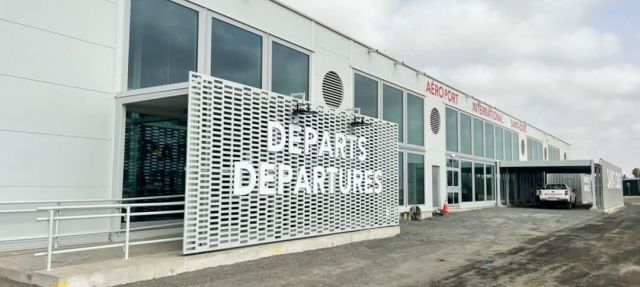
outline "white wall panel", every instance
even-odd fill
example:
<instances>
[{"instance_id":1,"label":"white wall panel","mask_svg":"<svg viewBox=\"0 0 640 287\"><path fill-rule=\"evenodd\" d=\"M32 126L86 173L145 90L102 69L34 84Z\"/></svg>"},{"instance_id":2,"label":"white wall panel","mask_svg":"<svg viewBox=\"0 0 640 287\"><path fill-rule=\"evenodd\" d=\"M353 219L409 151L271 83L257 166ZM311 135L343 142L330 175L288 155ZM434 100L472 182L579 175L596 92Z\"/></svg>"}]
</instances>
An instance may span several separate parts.
<instances>
[{"instance_id":1,"label":"white wall panel","mask_svg":"<svg viewBox=\"0 0 640 287\"><path fill-rule=\"evenodd\" d=\"M112 153L112 141L48 135L19 132L0 131L0 141L3 147L0 151L0 185L5 187L16 186L30 187L37 186L44 187L48 186L53 187L106 187L110 186Z\"/></svg>"},{"instance_id":2,"label":"white wall panel","mask_svg":"<svg viewBox=\"0 0 640 287\"><path fill-rule=\"evenodd\" d=\"M318 48L314 54L314 59L312 75L312 82L311 101L317 105L325 105L322 92L322 82L324 77L327 72L332 71L336 72L339 76L343 85L343 99L340 108L343 109L353 108L353 73L349 63L349 60L324 49L325 48Z\"/></svg>"},{"instance_id":3,"label":"white wall panel","mask_svg":"<svg viewBox=\"0 0 640 287\"><path fill-rule=\"evenodd\" d=\"M0 0L0 19L19 23L25 25L57 33L111 47L114 47L116 31L116 3L100 0L30 0L26 1L6 0Z\"/></svg>"},{"instance_id":4,"label":"white wall panel","mask_svg":"<svg viewBox=\"0 0 640 287\"><path fill-rule=\"evenodd\" d=\"M109 139L113 138L113 125L114 95L81 89L12 77L0 75L0 95L7 95L0 98L0 130L26 131L39 133Z\"/></svg>"},{"instance_id":5,"label":"white wall panel","mask_svg":"<svg viewBox=\"0 0 640 287\"><path fill-rule=\"evenodd\" d=\"M351 40L340 35L320 25L316 24L313 27L314 39L314 43L315 47L320 47L324 49L342 57L347 61L350 61Z\"/></svg>"},{"instance_id":6,"label":"white wall panel","mask_svg":"<svg viewBox=\"0 0 640 287\"><path fill-rule=\"evenodd\" d=\"M0 74L10 75L71 86L107 92L113 92L115 58L113 49L62 36L48 32L0 20L0 34L3 40L0 46L0 57L2 64L0 68Z\"/></svg>"}]
</instances>

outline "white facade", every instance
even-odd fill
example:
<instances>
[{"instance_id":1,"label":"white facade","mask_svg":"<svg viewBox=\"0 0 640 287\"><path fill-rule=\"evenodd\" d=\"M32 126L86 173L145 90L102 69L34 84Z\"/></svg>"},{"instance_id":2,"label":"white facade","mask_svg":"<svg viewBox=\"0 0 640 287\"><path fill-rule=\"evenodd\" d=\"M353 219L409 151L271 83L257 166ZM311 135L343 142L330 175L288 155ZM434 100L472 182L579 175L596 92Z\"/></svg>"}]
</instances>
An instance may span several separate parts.
<instances>
[{"instance_id":1,"label":"white facade","mask_svg":"<svg viewBox=\"0 0 640 287\"><path fill-rule=\"evenodd\" d=\"M5 38L0 48L0 93L2 97L0 108L0 163L0 201L86 199L109 199L122 197L125 125L127 104L146 100L186 94L186 82L128 90L131 0L92 0L22 1L0 0L0 34ZM383 118L383 84L403 90L403 126L407 127L407 100L411 93L423 101L423 145L409 144L407 140L398 146L400 151L424 156L424 202L417 204L404 204L399 210L406 210L412 205L418 205L427 213L443 203L447 196L447 157L476 159L489 163L497 161L446 151L445 124L446 106L518 133L518 148L524 140L524 153L520 150L518 160L527 160L527 139L532 138L540 142L545 151L551 146L558 148L561 159L571 159L570 145L562 140L492 107L503 121L496 121L496 115L474 111L474 103L486 104L350 38L274 1L262 0L241 1L229 0L174 0L175 4L192 9L198 16L196 71L207 74L211 73L211 19L217 19L258 35L262 38L261 86L270 91L273 85L272 41L309 55L309 99L313 105L325 105L322 93L323 76L330 71L336 72L342 81L344 93L340 109L355 109L354 78L356 73L378 81L378 115ZM1 218L0 238L40 233L44 225L25 224L31 217L21 216ZM103 230L111 225L105 220L102 224L80 223L65 231ZM432 109L437 109L440 116L439 132L434 134L429 123ZM494 200L464 203L460 207L494 206L498 203L497 189ZM458 101L453 101L450 92L442 98L429 92L431 86L456 93ZM433 176L433 167L439 167L438 176ZM409 182L404 182L404 190L410 189Z\"/></svg>"}]
</instances>

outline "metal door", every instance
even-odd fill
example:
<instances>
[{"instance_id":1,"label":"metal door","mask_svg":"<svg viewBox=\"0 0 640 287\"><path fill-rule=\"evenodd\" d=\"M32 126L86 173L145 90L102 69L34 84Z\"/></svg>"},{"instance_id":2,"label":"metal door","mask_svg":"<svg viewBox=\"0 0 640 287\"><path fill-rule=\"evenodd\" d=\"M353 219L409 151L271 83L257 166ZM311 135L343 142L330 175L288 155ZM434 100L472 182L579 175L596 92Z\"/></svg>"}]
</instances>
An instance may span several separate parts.
<instances>
[{"instance_id":1,"label":"metal door","mask_svg":"<svg viewBox=\"0 0 640 287\"><path fill-rule=\"evenodd\" d=\"M441 207L440 198L440 166L432 166L432 184L433 208L437 208Z\"/></svg>"}]
</instances>

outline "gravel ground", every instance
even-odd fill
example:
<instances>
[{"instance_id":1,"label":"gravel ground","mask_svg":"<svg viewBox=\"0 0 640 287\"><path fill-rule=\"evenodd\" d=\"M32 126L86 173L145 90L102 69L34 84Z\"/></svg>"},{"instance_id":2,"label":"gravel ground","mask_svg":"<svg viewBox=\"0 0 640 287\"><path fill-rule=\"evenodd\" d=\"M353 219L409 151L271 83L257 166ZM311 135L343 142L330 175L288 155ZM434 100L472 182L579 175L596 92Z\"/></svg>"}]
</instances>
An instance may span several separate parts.
<instances>
[{"instance_id":1,"label":"gravel ground","mask_svg":"<svg viewBox=\"0 0 640 287\"><path fill-rule=\"evenodd\" d=\"M519 253L527 249L532 240L541 240L548 238L549 234L577 226L603 217L601 213L579 210L515 208L493 208L452 214L423 221L402 224L402 234L393 238L363 242L327 249L284 255L178 275L173 277L130 284L126 287L169 286L300 286L427 286L433 284L444 286L465 286L478 282L480 286L490 285L490 279L469 277L457 282L455 278L473 271L476 267L491 264L499 258L512 256L517 257Z\"/></svg>"},{"instance_id":2,"label":"gravel ground","mask_svg":"<svg viewBox=\"0 0 640 287\"><path fill-rule=\"evenodd\" d=\"M627 199L627 207L611 215L581 210L518 208L494 208L456 213L419 222L402 223L402 235L392 238L362 242L332 248L278 256L182 274L176 276L130 284L125 287L178 286L192 287L217 286L472 286L638 286L640 277L640 199ZM0 286L20 287L26 286L0 280Z\"/></svg>"}]
</instances>

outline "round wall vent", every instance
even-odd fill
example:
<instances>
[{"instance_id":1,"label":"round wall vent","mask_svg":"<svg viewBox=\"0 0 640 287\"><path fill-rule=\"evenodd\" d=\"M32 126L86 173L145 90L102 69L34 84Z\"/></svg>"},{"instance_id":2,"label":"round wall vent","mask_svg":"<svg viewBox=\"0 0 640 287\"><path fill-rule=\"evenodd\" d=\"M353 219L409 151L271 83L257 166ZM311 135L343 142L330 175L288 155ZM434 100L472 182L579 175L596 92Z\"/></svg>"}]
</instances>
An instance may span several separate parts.
<instances>
[{"instance_id":1,"label":"round wall vent","mask_svg":"<svg viewBox=\"0 0 640 287\"><path fill-rule=\"evenodd\" d=\"M524 138L522 141L521 139L521 153L523 157L525 154L526 149L525 144Z\"/></svg>"},{"instance_id":2,"label":"round wall vent","mask_svg":"<svg viewBox=\"0 0 640 287\"><path fill-rule=\"evenodd\" d=\"M326 73L323 79L322 84L322 92L325 103L329 106L335 108L339 108L342 102L343 98L343 85L341 80L338 74L333 71L329 71L331 72Z\"/></svg>"},{"instance_id":3,"label":"round wall vent","mask_svg":"<svg viewBox=\"0 0 640 287\"><path fill-rule=\"evenodd\" d=\"M544 160L547 160L548 154L547 148L545 146L544 151Z\"/></svg>"},{"instance_id":4,"label":"round wall vent","mask_svg":"<svg viewBox=\"0 0 640 287\"><path fill-rule=\"evenodd\" d=\"M438 109L434 108L431 110L430 117L430 124L433 134L438 134L440 129L441 121L440 113L439 113Z\"/></svg>"}]
</instances>

